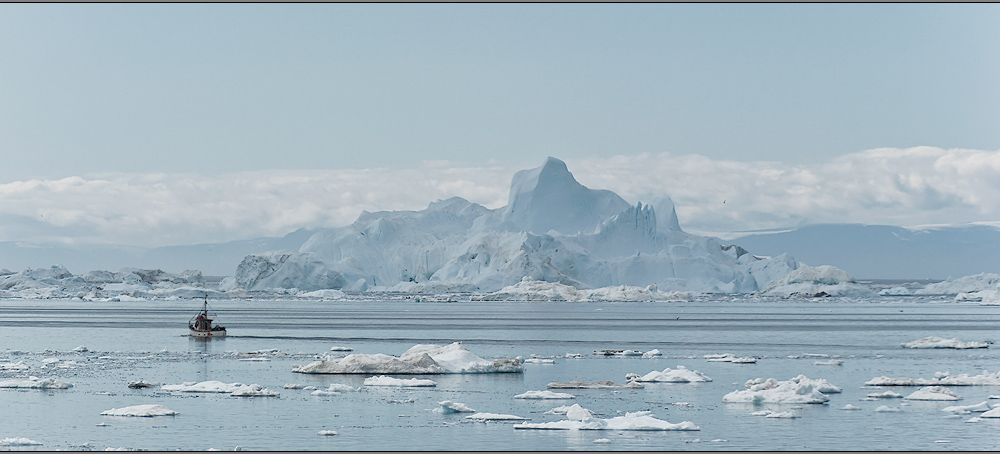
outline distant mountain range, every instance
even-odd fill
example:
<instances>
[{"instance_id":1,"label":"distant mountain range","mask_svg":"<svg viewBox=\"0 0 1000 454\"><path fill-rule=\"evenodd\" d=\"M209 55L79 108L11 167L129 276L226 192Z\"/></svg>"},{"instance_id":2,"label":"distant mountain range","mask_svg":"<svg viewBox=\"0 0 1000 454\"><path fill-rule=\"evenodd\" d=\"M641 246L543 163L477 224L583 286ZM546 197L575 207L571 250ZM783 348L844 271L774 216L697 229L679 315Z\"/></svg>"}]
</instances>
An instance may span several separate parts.
<instances>
[{"instance_id":1,"label":"distant mountain range","mask_svg":"<svg viewBox=\"0 0 1000 454\"><path fill-rule=\"evenodd\" d=\"M729 241L759 255L791 254L802 263L810 265L832 265L842 269L859 279L929 279L940 280L986 272L1000 273L1000 228L986 225L972 225L911 229L893 226L852 224L818 224L775 233L756 233L740 237Z\"/></svg>"}]
</instances>

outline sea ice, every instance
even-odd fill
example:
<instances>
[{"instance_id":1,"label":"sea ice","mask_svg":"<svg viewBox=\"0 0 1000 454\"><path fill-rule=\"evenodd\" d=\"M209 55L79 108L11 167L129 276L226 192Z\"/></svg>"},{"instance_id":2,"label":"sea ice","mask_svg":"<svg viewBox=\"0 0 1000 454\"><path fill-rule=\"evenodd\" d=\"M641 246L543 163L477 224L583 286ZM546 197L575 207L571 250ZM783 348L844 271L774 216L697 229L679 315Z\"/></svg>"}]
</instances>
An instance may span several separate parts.
<instances>
[{"instance_id":1,"label":"sea ice","mask_svg":"<svg viewBox=\"0 0 1000 454\"><path fill-rule=\"evenodd\" d=\"M409 387L433 387L437 385L434 381L430 380L413 378L409 379L400 379L383 375L367 378L363 381L365 386L386 386Z\"/></svg>"},{"instance_id":2,"label":"sea ice","mask_svg":"<svg viewBox=\"0 0 1000 454\"><path fill-rule=\"evenodd\" d=\"M749 389L742 391L734 391L727 394L723 397L723 402L732 403L787 403L820 404L829 401L829 397L823 392L830 393L840 392L841 389L830 384L824 379L812 380L802 374L787 381L779 381L772 378L765 379L759 378L749 381L744 385Z\"/></svg>"},{"instance_id":3,"label":"sea ice","mask_svg":"<svg viewBox=\"0 0 1000 454\"><path fill-rule=\"evenodd\" d=\"M21 446L27 446L42 445L43 443L26 438L22 437L8 437L6 438L0 439L0 446L8 446L12 447Z\"/></svg>"},{"instance_id":4,"label":"sea ice","mask_svg":"<svg viewBox=\"0 0 1000 454\"><path fill-rule=\"evenodd\" d=\"M172 416L178 414L177 412L161 405L153 404L144 404L119 408L115 408L102 412L101 415L114 416L146 417L165 416Z\"/></svg>"},{"instance_id":5,"label":"sea ice","mask_svg":"<svg viewBox=\"0 0 1000 454\"><path fill-rule=\"evenodd\" d=\"M353 348L340 346L334 346L330 348L330 351L353 351Z\"/></svg>"},{"instance_id":6,"label":"sea ice","mask_svg":"<svg viewBox=\"0 0 1000 454\"><path fill-rule=\"evenodd\" d=\"M951 401L962 400L959 396L947 388L940 386L927 386L903 398L907 400L946 401Z\"/></svg>"},{"instance_id":7,"label":"sea ice","mask_svg":"<svg viewBox=\"0 0 1000 454\"><path fill-rule=\"evenodd\" d=\"M573 380L569 382L551 382L547 384L547 388L554 389L598 389L623 388L643 388L641 384L630 382L623 385L606 380L602 380L593 382L589 382L578 380Z\"/></svg>"},{"instance_id":8,"label":"sea ice","mask_svg":"<svg viewBox=\"0 0 1000 454\"><path fill-rule=\"evenodd\" d=\"M530 418L526 418L514 415L510 415L493 413L475 413L475 414L464 417L468 419L484 421L495 421L510 420L517 421L530 420Z\"/></svg>"},{"instance_id":9,"label":"sea ice","mask_svg":"<svg viewBox=\"0 0 1000 454\"><path fill-rule=\"evenodd\" d=\"M291 371L301 373L328 374L435 374L458 373L523 373L523 365L515 358L495 360L491 361L478 357L459 343L459 341L445 346L431 345L415 345L398 357L381 354L352 354L340 359L325 359L303 366L294 365Z\"/></svg>"},{"instance_id":10,"label":"sea ice","mask_svg":"<svg viewBox=\"0 0 1000 454\"><path fill-rule=\"evenodd\" d=\"M543 391L528 391L522 394L515 395L514 397L520 399L573 399L577 397L567 393L559 393L545 390Z\"/></svg>"},{"instance_id":11,"label":"sea ice","mask_svg":"<svg viewBox=\"0 0 1000 454\"><path fill-rule=\"evenodd\" d=\"M535 358L527 358L522 361L522 363L529 364L554 364L555 360L553 359Z\"/></svg>"},{"instance_id":12,"label":"sea ice","mask_svg":"<svg viewBox=\"0 0 1000 454\"><path fill-rule=\"evenodd\" d=\"M248 385L243 385L231 392L231 396L236 397L277 397L280 393L276 391L273 391L258 384L252 384Z\"/></svg>"},{"instance_id":13,"label":"sea ice","mask_svg":"<svg viewBox=\"0 0 1000 454\"><path fill-rule=\"evenodd\" d=\"M126 387L133 389L138 389L151 388L157 386L156 384L143 381L142 379L138 381L130 382Z\"/></svg>"},{"instance_id":14,"label":"sea ice","mask_svg":"<svg viewBox=\"0 0 1000 454\"><path fill-rule=\"evenodd\" d=\"M763 295L784 297L808 297L841 296L861 297L874 296L874 292L864 285L857 283L853 277L841 269L828 265L813 267L804 265L773 281L762 291Z\"/></svg>"},{"instance_id":15,"label":"sea ice","mask_svg":"<svg viewBox=\"0 0 1000 454\"><path fill-rule=\"evenodd\" d=\"M14 379L10 380L0 381L0 388L20 388L43 389L68 389L74 385L52 378L47 378L41 379L32 376L27 380Z\"/></svg>"},{"instance_id":16,"label":"sea ice","mask_svg":"<svg viewBox=\"0 0 1000 454\"><path fill-rule=\"evenodd\" d=\"M962 413L987 412L991 410L992 408L988 401L984 401L978 404L962 406L951 406L943 408L942 411L946 412L955 413Z\"/></svg>"},{"instance_id":17,"label":"sea ice","mask_svg":"<svg viewBox=\"0 0 1000 454\"><path fill-rule=\"evenodd\" d=\"M567 420L541 423L523 423L515 425L514 429L563 430L634 430L657 431L694 431L701 429L689 421L673 424L656 418L649 412L626 413L625 415L608 419L594 418L592 412L579 406L572 406L567 412Z\"/></svg>"},{"instance_id":18,"label":"sea ice","mask_svg":"<svg viewBox=\"0 0 1000 454\"><path fill-rule=\"evenodd\" d=\"M662 372L654 371L650 372L645 375L635 379L635 381L646 382L662 382L679 383L702 382L709 382L713 380L706 375L696 370L690 370L682 365L678 365L676 369L665 368Z\"/></svg>"},{"instance_id":19,"label":"sea ice","mask_svg":"<svg viewBox=\"0 0 1000 454\"><path fill-rule=\"evenodd\" d=\"M798 418L799 416L792 412L788 411L784 411L780 412L774 412L769 414L765 416L765 418L788 419Z\"/></svg>"},{"instance_id":20,"label":"sea ice","mask_svg":"<svg viewBox=\"0 0 1000 454\"><path fill-rule=\"evenodd\" d=\"M900 394L892 391L886 391L881 393L871 393L866 396L869 398L876 398L874 399L883 398L900 398L904 397Z\"/></svg>"},{"instance_id":21,"label":"sea ice","mask_svg":"<svg viewBox=\"0 0 1000 454\"><path fill-rule=\"evenodd\" d=\"M845 406L840 409L845 410L861 410L861 408L854 406L851 404L846 404Z\"/></svg>"},{"instance_id":22,"label":"sea ice","mask_svg":"<svg viewBox=\"0 0 1000 454\"><path fill-rule=\"evenodd\" d=\"M160 388L165 391L186 392L211 393L232 393L244 385L241 383L233 383L227 384L220 381L211 380L202 382L187 382L177 385L164 385Z\"/></svg>"},{"instance_id":23,"label":"sea ice","mask_svg":"<svg viewBox=\"0 0 1000 454\"><path fill-rule=\"evenodd\" d=\"M898 377L890 377L882 376L873 378L864 384L870 386L929 386L942 385L951 386L1000 385L1000 372L992 373L985 371L980 374L975 376L970 376L966 374L952 375L948 372L937 372L933 379Z\"/></svg>"},{"instance_id":24,"label":"sea ice","mask_svg":"<svg viewBox=\"0 0 1000 454\"><path fill-rule=\"evenodd\" d=\"M331 430L321 430L317 432L318 435L323 436L334 436L338 435L338 432Z\"/></svg>"},{"instance_id":25,"label":"sea ice","mask_svg":"<svg viewBox=\"0 0 1000 454\"><path fill-rule=\"evenodd\" d=\"M903 348L924 349L944 348L959 349L988 348L988 343L972 341L968 342L963 342L956 338L950 339L946 339L932 336L919 339L914 341L901 344Z\"/></svg>"},{"instance_id":26,"label":"sea ice","mask_svg":"<svg viewBox=\"0 0 1000 454\"><path fill-rule=\"evenodd\" d=\"M843 365L843 360L833 359L832 360L824 361L817 361L813 363L814 365L823 366L827 365L832 366L839 366Z\"/></svg>"},{"instance_id":27,"label":"sea ice","mask_svg":"<svg viewBox=\"0 0 1000 454\"><path fill-rule=\"evenodd\" d=\"M459 413L465 413L463 412L473 413L476 411L463 403L449 401L442 401L437 403L441 406L434 410L444 414Z\"/></svg>"},{"instance_id":28,"label":"sea ice","mask_svg":"<svg viewBox=\"0 0 1000 454\"><path fill-rule=\"evenodd\" d=\"M883 405L876 408L875 411L880 413L885 412L902 412L901 408L895 407L890 407Z\"/></svg>"},{"instance_id":29,"label":"sea ice","mask_svg":"<svg viewBox=\"0 0 1000 454\"><path fill-rule=\"evenodd\" d=\"M1000 418L1000 408L995 408L981 414L980 417L983 418Z\"/></svg>"}]
</instances>

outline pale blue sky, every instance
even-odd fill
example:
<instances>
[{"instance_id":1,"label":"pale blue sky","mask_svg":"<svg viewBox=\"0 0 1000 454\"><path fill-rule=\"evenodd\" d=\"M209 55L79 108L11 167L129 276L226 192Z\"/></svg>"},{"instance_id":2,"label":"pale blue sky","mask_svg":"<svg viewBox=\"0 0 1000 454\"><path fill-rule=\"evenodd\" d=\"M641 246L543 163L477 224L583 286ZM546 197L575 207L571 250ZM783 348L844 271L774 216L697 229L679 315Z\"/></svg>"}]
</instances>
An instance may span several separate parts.
<instances>
[{"instance_id":1,"label":"pale blue sky","mask_svg":"<svg viewBox=\"0 0 1000 454\"><path fill-rule=\"evenodd\" d=\"M365 4L182 4L148 5L3 4L0 13L0 182L115 172L196 172L204 174L273 169L416 168L424 160L449 160L461 165L478 165L493 159L513 168L537 166L548 155L570 160L646 153L699 154L712 159L810 164L873 148L925 146L998 150L1000 141L1000 5L842 4L692 4L526 4L479 5Z\"/></svg>"}]
</instances>

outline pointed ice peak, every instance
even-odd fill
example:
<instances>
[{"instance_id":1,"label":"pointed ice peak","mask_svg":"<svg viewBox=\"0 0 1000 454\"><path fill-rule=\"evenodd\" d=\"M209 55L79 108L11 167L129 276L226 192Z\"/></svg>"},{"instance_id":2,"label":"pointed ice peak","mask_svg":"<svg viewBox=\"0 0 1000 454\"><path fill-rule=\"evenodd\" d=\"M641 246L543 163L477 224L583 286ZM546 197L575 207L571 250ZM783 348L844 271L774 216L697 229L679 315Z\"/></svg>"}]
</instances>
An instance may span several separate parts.
<instances>
[{"instance_id":1,"label":"pointed ice peak","mask_svg":"<svg viewBox=\"0 0 1000 454\"><path fill-rule=\"evenodd\" d=\"M575 234L581 232L591 232L603 221L629 207L628 203L615 193L605 190L591 190L576 181L563 161L549 156L541 167L519 171L513 176L509 197L509 202L502 214L502 220L524 231L543 233L553 230L566 234Z\"/></svg>"},{"instance_id":2,"label":"pointed ice peak","mask_svg":"<svg viewBox=\"0 0 1000 454\"><path fill-rule=\"evenodd\" d=\"M653 201L652 205L656 212L660 213L661 217L657 225L657 230L662 232L677 231L682 231L679 225L679 221L676 213L675 206L670 197L663 197Z\"/></svg>"}]
</instances>

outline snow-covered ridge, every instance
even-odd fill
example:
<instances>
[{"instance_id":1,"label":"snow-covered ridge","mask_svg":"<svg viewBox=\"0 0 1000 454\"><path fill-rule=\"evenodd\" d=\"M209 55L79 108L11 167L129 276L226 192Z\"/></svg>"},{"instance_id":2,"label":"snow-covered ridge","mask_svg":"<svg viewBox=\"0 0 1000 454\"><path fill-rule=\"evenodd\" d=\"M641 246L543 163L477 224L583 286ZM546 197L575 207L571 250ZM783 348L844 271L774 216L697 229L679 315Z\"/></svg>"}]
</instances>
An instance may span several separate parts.
<instances>
[{"instance_id":1,"label":"snow-covered ridge","mask_svg":"<svg viewBox=\"0 0 1000 454\"><path fill-rule=\"evenodd\" d=\"M278 252L248 255L221 289L229 291L255 291L279 288L309 291L332 288L353 291L400 289L403 284L409 292L431 287L433 292L496 292L525 278L587 290L623 286L660 289L664 292L756 292L766 287L771 281L799 267L792 257L762 258L712 238L688 234L681 230L671 201L657 201L665 209L663 226L659 225L653 207L639 203L632 205L611 191L590 189L578 183L562 161L551 157L540 167L519 172L513 177L507 206L492 210L457 197L432 203L425 210L364 213L350 226L318 231L296 253ZM567 300L594 299L587 296L573 296Z\"/></svg>"}]
</instances>

